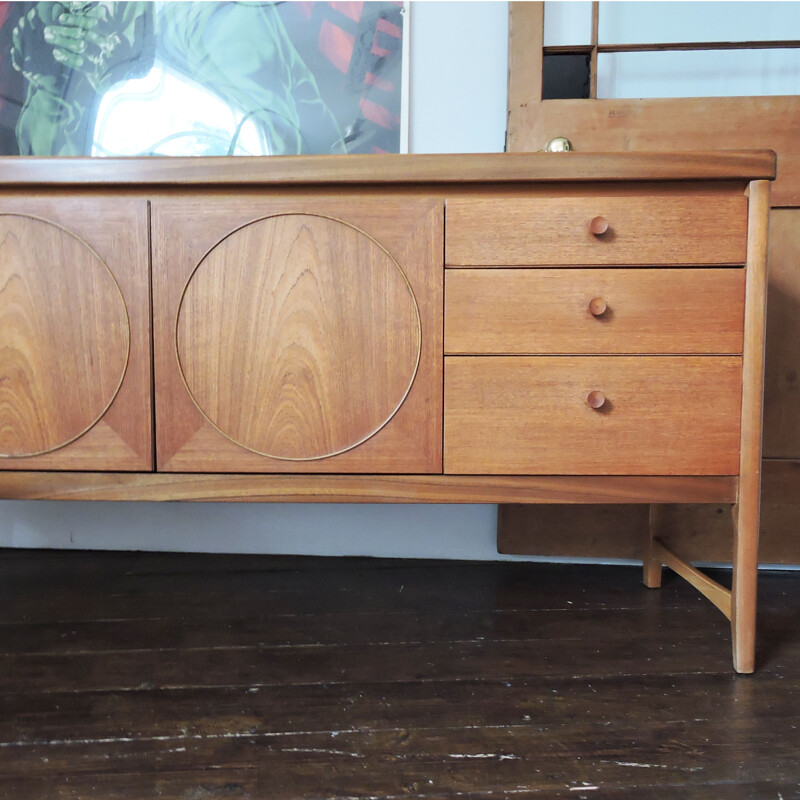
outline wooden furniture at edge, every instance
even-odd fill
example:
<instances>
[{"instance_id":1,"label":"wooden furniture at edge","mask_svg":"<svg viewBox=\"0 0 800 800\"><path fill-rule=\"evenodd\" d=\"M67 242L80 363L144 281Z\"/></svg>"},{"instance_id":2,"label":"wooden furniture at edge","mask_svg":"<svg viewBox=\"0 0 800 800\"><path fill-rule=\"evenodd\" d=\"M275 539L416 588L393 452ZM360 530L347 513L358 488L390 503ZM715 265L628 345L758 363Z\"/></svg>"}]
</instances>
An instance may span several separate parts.
<instances>
[{"instance_id":1,"label":"wooden furniture at edge","mask_svg":"<svg viewBox=\"0 0 800 800\"><path fill-rule=\"evenodd\" d=\"M543 59L560 48L544 47L544 2L510 2L509 7L509 60L507 152L541 151L553 137L567 137L576 152L660 152L704 150L712 143L715 150L772 149L777 155L777 178L771 185L768 306L765 371L762 483L759 557L762 564L800 564L800 538L791 534L800 524L800 406L797 401L800 366L800 207L800 95L717 97L659 97L543 100ZM504 553L577 558L635 558L639 555L640 533L647 525L648 506L526 506L510 504L499 507L498 550ZM730 563L732 556L729 515L718 505L676 504L663 510L662 525L664 542L690 560ZM603 19L605 8L593 3L591 42L599 47L584 48L594 67L599 50L620 49L620 45L598 42L598 21ZM659 43L655 48L704 48L712 43L687 43L680 45ZM748 48L747 42L727 42L722 47ZM621 45L623 50L641 45ZM672 51L678 61L685 56ZM555 526L560 536L550 535Z\"/></svg>"},{"instance_id":2,"label":"wooden furniture at edge","mask_svg":"<svg viewBox=\"0 0 800 800\"><path fill-rule=\"evenodd\" d=\"M679 572L731 618L735 669L753 672L762 411L767 215L776 159L770 151L705 153L302 157L263 159L0 159L0 497L33 499L382 502L651 503L651 526L643 552L645 584L658 587L663 563ZM717 585L658 541L660 507L675 502L732 504L735 545L733 590Z\"/></svg>"}]
</instances>

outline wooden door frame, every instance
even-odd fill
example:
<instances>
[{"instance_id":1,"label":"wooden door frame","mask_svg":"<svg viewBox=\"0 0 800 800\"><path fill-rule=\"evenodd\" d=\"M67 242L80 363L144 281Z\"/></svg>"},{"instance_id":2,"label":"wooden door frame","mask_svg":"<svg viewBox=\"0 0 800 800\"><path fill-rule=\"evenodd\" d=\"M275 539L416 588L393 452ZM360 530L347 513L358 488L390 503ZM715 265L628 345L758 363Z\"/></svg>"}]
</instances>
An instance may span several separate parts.
<instances>
[{"instance_id":1,"label":"wooden door frame","mask_svg":"<svg viewBox=\"0 0 800 800\"><path fill-rule=\"evenodd\" d=\"M511 1L509 5L509 56L507 152L542 151L548 140L556 136L567 136L577 151L610 152L643 150L773 149L778 155L778 176L772 187L772 207L800 207L800 96L643 99L606 99L542 100L542 86L544 27L544 3ZM758 120L758 131L742 126L742 120Z\"/></svg>"}]
</instances>

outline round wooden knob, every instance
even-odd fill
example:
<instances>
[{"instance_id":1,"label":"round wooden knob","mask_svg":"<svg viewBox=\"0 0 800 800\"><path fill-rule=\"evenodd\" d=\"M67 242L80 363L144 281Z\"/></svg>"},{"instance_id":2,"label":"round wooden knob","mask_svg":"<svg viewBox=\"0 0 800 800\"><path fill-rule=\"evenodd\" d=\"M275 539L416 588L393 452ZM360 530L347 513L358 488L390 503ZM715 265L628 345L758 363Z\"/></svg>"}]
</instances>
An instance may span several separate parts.
<instances>
[{"instance_id":1,"label":"round wooden knob","mask_svg":"<svg viewBox=\"0 0 800 800\"><path fill-rule=\"evenodd\" d=\"M601 216L597 216L591 220L589 227L592 234L596 236L599 236L606 233L609 228L609 224L608 220Z\"/></svg>"},{"instance_id":2,"label":"round wooden knob","mask_svg":"<svg viewBox=\"0 0 800 800\"><path fill-rule=\"evenodd\" d=\"M593 391L588 394L586 401L591 408L596 410L602 408L606 401L605 395L600 391Z\"/></svg>"},{"instance_id":3,"label":"round wooden knob","mask_svg":"<svg viewBox=\"0 0 800 800\"><path fill-rule=\"evenodd\" d=\"M601 297L594 297L589 303L589 311L593 316L598 317L602 316L607 311L607 302Z\"/></svg>"}]
</instances>

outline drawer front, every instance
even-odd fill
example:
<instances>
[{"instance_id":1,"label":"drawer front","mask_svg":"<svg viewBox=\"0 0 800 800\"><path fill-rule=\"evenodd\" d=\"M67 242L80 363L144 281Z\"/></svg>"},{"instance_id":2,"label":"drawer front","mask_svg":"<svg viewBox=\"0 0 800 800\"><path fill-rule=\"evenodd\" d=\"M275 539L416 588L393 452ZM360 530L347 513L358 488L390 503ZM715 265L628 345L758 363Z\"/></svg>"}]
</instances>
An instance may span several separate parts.
<instances>
[{"instance_id":1,"label":"drawer front","mask_svg":"<svg viewBox=\"0 0 800 800\"><path fill-rule=\"evenodd\" d=\"M725 269L502 269L448 270L446 276L445 307L445 353L454 354L738 354L742 353L745 276L743 268Z\"/></svg>"},{"instance_id":2,"label":"drawer front","mask_svg":"<svg viewBox=\"0 0 800 800\"><path fill-rule=\"evenodd\" d=\"M743 264L746 257L747 207L743 193L721 194L610 195L507 197L465 197L448 200L446 214L446 265L457 266L594 265L672 265ZM604 233L592 233L592 222L597 219L595 230L608 226Z\"/></svg>"},{"instance_id":3,"label":"drawer front","mask_svg":"<svg viewBox=\"0 0 800 800\"><path fill-rule=\"evenodd\" d=\"M445 472L470 474L735 475L738 471L741 400L741 358L732 356L596 357L450 357L445 358L445 394L444 455ZM591 393L601 393L606 400L600 408L592 408L587 401ZM602 398L596 394L591 398L597 405Z\"/></svg>"}]
</instances>

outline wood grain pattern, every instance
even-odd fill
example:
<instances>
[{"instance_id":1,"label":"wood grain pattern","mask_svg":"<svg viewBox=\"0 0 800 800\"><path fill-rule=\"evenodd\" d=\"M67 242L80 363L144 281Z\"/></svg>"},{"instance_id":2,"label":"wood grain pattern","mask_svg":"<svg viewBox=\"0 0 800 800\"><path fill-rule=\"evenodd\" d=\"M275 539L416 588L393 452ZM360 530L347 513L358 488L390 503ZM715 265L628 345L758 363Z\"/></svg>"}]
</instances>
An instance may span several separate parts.
<instances>
[{"instance_id":1,"label":"wood grain pattern","mask_svg":"<svg viewBox=\"0 0 800 800\"><path fill-rule=\"evenodd\" d=\"M24 196L0 195L0 218L3 227L2 282L3 400L2 451L15 457L2 459L2 469L148 469L152 464L149 329L149 285L147 253L147 209L144 200L29 192ZM45 451L42 455L22 455Z\"/></svg>"},{"instance_id":2,"label":"wood grain pattern","mask_svg":"<svg viewBox=\"0 0 800 800\"><path fill-rule=\"evenodd\" d=\"M642 558L642 541L648 531L649 505L635 505L599 504L592 506L568 506L555 504L541 504L535 508L520 504L501 505L498 509L498 529L497 548L499 553L509 554L555 556L562 558L611 558L637 560ZM674 528L665 523L662 538L669 542ZM725 533L728 545L727 561L730 561L730 528ZM665 521L677 506L665 506ZM705 508L706 506L697 505L692 508ZM680 552L689 552L685 546ZM679 497L674 502L684 502ZM692 552L697 552L696 545Z\"/></svg>"},{"instance_id":3,"label":"wood grain pattern","mask_svg":"<svg viewBox=\"0 0 800 800\"><path fill-rule=\"evenodd\" d=\"M775 178L775 154L768 150L736 151L733 145L725 152L708 149L708 140L695 146L694 151L652 154L608 152L620 148L580 147L583 152L568 155L541 153L546 140L534 147L520 148L531 152L476 154L398 154L332 156L318 155L251 157L244 160L222 157L89 158L0 157L0 186L14 187L49 186L207 186L245 185L284 186L346 184L414 184L547 181L737 179Z\"/></svg>"},{"instance_id":4,"label":"wood grain pattern","mask_svg":"<svg viewBox=\"0 0 800 800\"><path fill-rule=\"evenodd\" d=\"M630 357L626 356L602 357L449 356L445 358L445 472L473 474L737 474L739 462L739 427L741 408L741 359L736 357ZM584 400L592 390L601 390L608 399L601 410L590 409Z\"/></svg>"},{"instance_id":5,"label":"wood grain pattern","mask_svg":"<svg viewBox=\"0 0 800 800\"><path fill-rule=\"evenodd\" d=\"M768 306L766 342L763 449L765 458L800 458L800 269L800 209L773 209L770 213L769 244Z\"/></svg>"},{"instance_id":6,"label":"wood grain pattern","mask_svg":"<svg viewBox=\"0 0 800 800\"><path fill-rule=\"evenodd\" d=\"M677 269L663 270L597 269L500 269L474 270L448 269L445 278L445 353L450 354L738 354L742 352L745 273L740 269ZM594 300L603 300L593 309L591 305Z\"/></svg>"},{"instance_id":7,"label":"wood grain pattern","mask_svg":"<svg viewBox=\"0 0 800 800\"><path fill-rule=\"evenodd\" d=\"M77 439L101 418L119 391L128 361L130 330L123 298L108 268L90 246L63 228L30 216L2 214L0 218L0 339L3 343L0 365L0 457L26 457L51 452Z\"/></svg>"},{"instance_id":8,"label":"wood grain pattern","mask_svg":"<svg viewBox=\"0 0 800 800\"><path fill-rule=\"evenodd\" d=\"M673 570L693 586L715 606L730 620L732 612L732 595L731 590L727 589L678 556L657 539L651 545L655 558Z\"/></svg>"},{"instance_id":9,"label":"wood grain pattern","mask_svg":"<svg viewBox=\"0 0 800 800\"><path fill-rule=\"evenodd\" d=\"M764 180L750 183L746 302L745 315L745 340L743 356L740 465L738 472L740 478L738 498L734 514L732 635L734 667L737 672L749 673L755 670L755 638L758 549L760 513L766 298L767 294L767 244L770 198L770 184Z\"/></svg>"},{"instance_id":10,"label":"wood grain pattern","mask_svg":"<svg viewBox=\"0 0 800 800\"><path fill-rule=\"evenodd\" d=\"M158 467L163 470L217 472L441 472L442 300L442 201L427 197L360 197L356 193L328 196L201 194L154 198L153 202L154 315ZM403 399L419 352L419 368L407 397L389 423L358 446L325 459L313 458L354 445L380 425ZM176 359L176 323L187 382L209 417L202 414L188 392ZM203 256L235 229L235 234L192 275ZM273 360L289 355L295 364L277 368ZM265 410L264 396L271 392L274 398ZM299 386L305 397L292 393Z\"/></svg>"},{"instance_id":11,"label":"wood grain pattern","mask_svg":"<svg viewBox=\"0 0 800 800\"><path fill-rule=\"evenodd\" d=\"M498 550L504 553L569 558L618 559L641 560L641 542L647 528L647 506L621 505L574 506L540 505L535 508L522 505L507 505L499 509ZM762 470L762 492L759 546L759 560L762 565L800 563L800 538L786 533L800 528L800 493L796 490L800 476L800 461L764 459ZM679 497L662 507L659 538L688 561L731 564L732 559L732 533L730 501L726 504L695 504Z\"/></svg>"},{"instance_id":12,"label":"wood grain pattern","mask_svg":"<svg viewBox=\"0 0 800 800\"><path fill-rule=\"evenodd\" d=\"M539 196L509 199L480 197L449 200L447 204L447 228L445 264L456 266L599 265L661 265L744 264L748 205L742 191L732 191L726 196L704 197L700 194L632 197L608 187L584 196L553 197ZM596 216L603 216L610 223L607 233L594 235L589 226Z\"/></svg>"},{"instance_id":13,"label":"wood grain pattern","mask_svg":"<svg viewBox=\"0 0 800 800\"><path fill-rule=\"evenodd\" d=\"M71 473L61 472L0 473L0 497L10 499L47 500L268 502L463 503L553 503L586 504L608 503L635 504L650 502L732 503L736 498L737 478L728 476L540 476L357 475L285 475L130 473L92 472Z\"/></svg>"},{"instance_id":14,"label":"wood grain pattern","mask_svg":"<svg viewBox=\"0 0 800 800\"><path fill-rule=\"evenodd\" d=\"M800 127L800 96L635 99L554 100L516 105L516 111L509 116L507 147L510 154L541 150L547 141L555 136L564 136L570 139L578 153L632 153L643 150L657 159L661 150L670 159L680 160L680 150L690 151L713 144L723 150L769 147L779 155L780 167L773 189L772 204L778 206L800 205L800 143L795 133ZM518 78L534 86L541 82L541 72Z\"/></svg>"},{"instance_id":15,"label":"wood grain pattern","mask_svg":"<svg viewBox=\"0 0 800 800\"><path fill-rule=\"evenodd\" d=\"M643 584L649 588L660 588L662 584L662 560L655 544L661 535L663 526L664 504L648 504L648 519L643 538L642 556L643 566Z\"/></svg>"},{"instance_id":16,"label":"wood grain pattern","mask_svg":"<svg viewBox=\"0 0 800 800\"><path fill-rule=\"evenodd\" d=\"M516 117L529 103L540 102L542 98L543 46L544 24L544 3L531 0L527 2L509 2L508 92L507 96L508 118L508 129L516 128ZM543 151L545 143L533 149Z\"/></svg>"},{"instance_id":17,"label":"wood grain pattern","mask_svg":"<svg viewBox=\"0 0 800 800\"><path fill-rule=\"evenodd\" d=\"M775 179L771 193L771 207L776 208L800 206L800 154L781 154L781 180L779 184Z\"/></svg>"},{"instance_id":18,"label":"wood grain pattern","mask_svg":"<svg viewBox=\"0 0 800 800\"><path fill-rule=\"evenodd\" d=\"M655 151L697 147L712 140L721 147L770 147L777 151L779 163L778 177L771 189L770 269L766 353L766 387L764 415L764 455L776 458L800 457L800 416L797 412L800 339L796 261L800 252L796 209L776 207L800 206L800 139L794 134L800 124L800 96L768 97L641 99L617 99L594 101L568 100L509 105L508 149L522 151L541 148L547 139L556 134L569 136L579 151ZM730 560L731 554L727 515L719 515L712 509L669 510L680 517L671 528L676 537L682 524L694 539L690 542L694 558L705 560ZM768 482L762 492L762 501L768 510L762 528L769 554L766 560L777 563L800 563L793 536L781 535L781 524L790 531L796 523L790 499ZM577 540L564 541L565 555L617 557L630 552L627 540L614 540L603 530L596 530L586 519L583 550ZM541 69L517 76L516 85L538 86L541 79ZM549 545L534 532L543 550L527 549L523 552L551 554ZM511 35L509 59L514 58L514 50L525 46ZM619 517L619 527L624 530L628 516L624 511Z\"/></svg>"},{"instance_id":19,"label":"wood grain pattern","mask_svg":"<svg viewBox=\"0 0 800 800\"><path fill-rule=\"evenodd\" d=\"M739 800L791 799L800 780L798 716L800 707L796 579L788 574L764 575L762 600L768 621L758 680L738 681L727 672L725 627L715 610L675 579L655 598L638 585L638 569L615 566L329 559L181 554L4 552L0 584L14 601L3 604L3 663L0 730L0 796L15 800L140 800L152 797L188 800L251 800L255 798L397 798L399 784L409 797L577 800L600 792L569 790L603 781L602 794L622 800Z\"/></svg>"},{"instance_id":20,"label":"wood grain pattern","mask_svg":"<svg viewBox=\"0 0 800 800\"><path fill-rule=\"evenodd\" d=\"M377 242L349 224L327 217L291 213L250 223L216 244L199 264L185 288L177 319L177 354L187 389L204 416L224 435L245 448L273 458L298 461L326 458L356 447L381 429L397 411L409 392L418 366L421 348L419 310L403 270Z\"/></svg>"}]
</instances>

